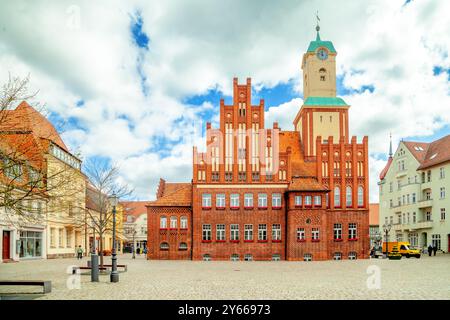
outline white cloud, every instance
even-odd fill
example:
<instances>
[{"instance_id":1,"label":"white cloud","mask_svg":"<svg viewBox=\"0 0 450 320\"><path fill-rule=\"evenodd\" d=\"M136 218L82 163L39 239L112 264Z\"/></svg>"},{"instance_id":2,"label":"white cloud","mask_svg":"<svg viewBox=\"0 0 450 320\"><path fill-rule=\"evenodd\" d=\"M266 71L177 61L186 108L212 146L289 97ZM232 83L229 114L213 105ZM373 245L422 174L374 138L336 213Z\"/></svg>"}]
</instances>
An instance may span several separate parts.
<instances>
[{"instance_id":1,"label":"white cloud","mask_svg":"<svg viewBox=\"0 0 450 320\"><path fill-rule=\"evenodd\" d=\"M358 90L362 85L374 85L374 92L355 93L344 97L352 106L350 110L350 132L359 136L369 135L371 158L371 200L377 200L377 172L383 165L379 154L387 152L389 131L393 133L396 142L403 136L428 135L450 122L449 103L449 85L447 74L433 76L434 65L450 68L449 39L450 22L446 14L450 9L449 1L413 1L403 7L404 0L336 1L305 2L291 1L274 2L270 1L131 1L123 2L97 1L63 1L42 3L20 0L12 2L3 2L0 14L0 67L16 75L31 74L31 88L40 90L38 97L53 111L65 118L72 117L77 119L83 129L70 129L63 135L71 147L81 149L86 155L99 154L119 158L130 172L124 169L123 174L129 182L137 186L139 197L145 197L162 172L173 180L189 179L193 143L202 148L201 131L205 124L199 114L206 110L217 110L218 100L197 107L183 103L185 97L206 93L208 89L223 90L226 95L231 94L233 76L238 76L242 81L248 76L252 77L252 84L258 89L292 81L300 93L301 89L300 64L302 55L315 35L315 13L318 9L321 17L321 35L323 40L332 40L338 52L338 75L344 75L344 85ZM271 108L266 111L267 126L278 120L282 129L292 130L292 120L300 107L301 99L296 99ZM144 30L150 38L149 51L136 48L130 33L131 14L141 11ZM158 156L152 148L159 138L166 142L166 154ZM147 77L148 95L142 94L139 67ZM2 83L7 75L4 71L0 76ZM219 120L215 114L213 124Z\"/></svg>"}]
</instances>

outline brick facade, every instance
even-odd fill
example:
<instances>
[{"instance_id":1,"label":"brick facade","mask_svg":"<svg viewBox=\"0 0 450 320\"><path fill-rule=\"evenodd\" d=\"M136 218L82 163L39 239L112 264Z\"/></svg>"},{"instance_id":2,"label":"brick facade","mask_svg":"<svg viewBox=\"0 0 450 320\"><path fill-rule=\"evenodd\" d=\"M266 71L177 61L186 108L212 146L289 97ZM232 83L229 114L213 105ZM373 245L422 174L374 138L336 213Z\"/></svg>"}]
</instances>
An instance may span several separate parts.
<instances>
[{"instance_id":1,"label":"brick facade","mask_svg":"<svg viewBox=\"0 0 450 320\"><path fill-rule=\"evenodd\" d=\"M148 227L149 259L276 260L315 260L367 258L369 249L368 191L368 138L364 137L360 144L355 137L349 138L348 106L342 99L327 95L336 88L324 89L324 97L305 97L305 102L293 120L295 131L284 131L274 122L270 129L264 126L264 100L252 106L251 91L251 78L241 85L236 77L233 81L233 102L228 106L220 99L220 128L212 128L210 123L206 124L206 152L199 152L194 146L193 155L193 178L190 184L170 184L161 179L156 200L148 205ZM305 79L312 79L326 67L335 79L334 61L336 54L334 47L327 45L321 49L329 50L330 61L321 61L313 51L304 54L302 67L305 71ZM189 218L189 230L161 230L161 216L176 216L179 220L182 214ZM186 251L178 250L181 241L189 245ZM318 35L318 46L323 43ZM265 193L267 200L259 199Z\"/></svg>"}]
</instances>

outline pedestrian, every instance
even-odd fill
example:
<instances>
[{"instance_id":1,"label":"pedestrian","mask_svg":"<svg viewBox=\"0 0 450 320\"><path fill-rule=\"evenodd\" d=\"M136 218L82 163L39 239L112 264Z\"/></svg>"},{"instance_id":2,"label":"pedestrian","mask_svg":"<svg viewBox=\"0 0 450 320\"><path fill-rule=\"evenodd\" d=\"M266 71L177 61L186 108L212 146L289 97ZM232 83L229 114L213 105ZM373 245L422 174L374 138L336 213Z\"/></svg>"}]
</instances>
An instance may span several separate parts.
<instances>
[{"instance_id":1,"label":"pedestrian","mask_svg":"<svg viewBox=\"0 0 450 320\"><path fill-rule=\"evenodd\" d=\"M432 252L433 248L431 244L428 246L428 253L430 257L432 256Z\"/></svg>"},{"instance_id":2,"label":"pedestrian","mask_svg":"<svg viewBox=\"0 0 450 320\"><path fill-rule=\"evenodd\" d=\"M83 249L80 244L77 249L77 259L80 259L81 260L83 256Z\"/></svg>"},{"instance_id":3,"label":"pedestrian","mask_svg":"<svg viewBox=\"0 0 450 320\"><path fill-rule=\"evenodd\" d=\"M144 247L143 252L146 256L147 253L147 249L148 248Z\"/></svg>"},{"instance_id":4,"label":"pedestrian","mask_svg":"<svg viewBox=\"0 0 450 320\"><path fill-rule=\"evenodd\" d=\"M434 244L433 249L434 256L436 256L437 249L437 245L435 245Z\"/></svg>"},{"instance_id":5,"label":"pedestrian","mask_svg":"<svg viewBox=\"0 0 450 320\"><path fill-rule=\"evenodd\" d=\"M140 255L140 250L141 250L139 246L137 249L137 254Z\"/></svg>"}]
</instances>

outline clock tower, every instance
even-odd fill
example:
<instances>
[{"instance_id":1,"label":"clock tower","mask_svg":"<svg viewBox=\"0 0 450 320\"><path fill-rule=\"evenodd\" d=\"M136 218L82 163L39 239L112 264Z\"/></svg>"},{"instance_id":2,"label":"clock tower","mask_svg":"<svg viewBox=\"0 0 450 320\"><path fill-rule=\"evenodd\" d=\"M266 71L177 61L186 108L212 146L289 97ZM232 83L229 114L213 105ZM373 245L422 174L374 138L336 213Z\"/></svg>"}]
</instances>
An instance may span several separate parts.
<instances>
[{"instance_id":1,"label":"clock tower","mask_svg":"<svg viewBox=\"0 0 450 320\"><path fill-rule=\"evenodd\" d=\"M304 53L301 67L303 71L303 87L304 97L305 101L309 96L326 97L336 97L336 66L335 61L337 53L331 41L322 41L319 32L320 28L318 25L316 28L317 33L316 40L311 42L306 53Z\"/></svg>"},{"instance_id":2,"label":"clock tower","mask_svg":"<svg viewBox=\"0 0 450 320\"><path fill-rule=\"evenodd\" d=\"M315 158L317 154L316 151L316 144L320 136L319 143L338 142L348 142L349 135L348 122L348 106L344 100L336 96L336 57L337 53L331 41L323 41L319 35L320 28L317 24L316 29L317 34L315 40L311 41L306 52L304 53L301 67L303 71L303 86L304 102L294 121L295 130L299 132L304 148L306 158Z\"/></svg>"}]
</instances>

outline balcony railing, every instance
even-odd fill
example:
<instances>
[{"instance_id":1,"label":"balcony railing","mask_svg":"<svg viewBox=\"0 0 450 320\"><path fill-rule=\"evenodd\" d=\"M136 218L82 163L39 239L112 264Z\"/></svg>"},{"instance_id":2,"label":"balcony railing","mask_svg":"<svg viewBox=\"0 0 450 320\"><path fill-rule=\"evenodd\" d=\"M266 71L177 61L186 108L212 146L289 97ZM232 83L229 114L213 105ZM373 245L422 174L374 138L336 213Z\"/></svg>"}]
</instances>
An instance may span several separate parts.
<instances>
[{"instance_id":1,"label":"balcony railing","mask_svg":"<svg viewBox=\"0 0 450 320\"><path fill-rule=\"evenodd\" d=\"M423 208L432 207L433 203L433 199L426 199L418 201L418 208Z\"/></svg>"}]
</instances>

